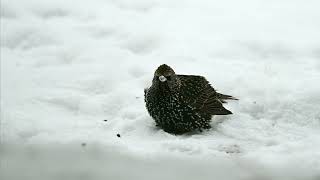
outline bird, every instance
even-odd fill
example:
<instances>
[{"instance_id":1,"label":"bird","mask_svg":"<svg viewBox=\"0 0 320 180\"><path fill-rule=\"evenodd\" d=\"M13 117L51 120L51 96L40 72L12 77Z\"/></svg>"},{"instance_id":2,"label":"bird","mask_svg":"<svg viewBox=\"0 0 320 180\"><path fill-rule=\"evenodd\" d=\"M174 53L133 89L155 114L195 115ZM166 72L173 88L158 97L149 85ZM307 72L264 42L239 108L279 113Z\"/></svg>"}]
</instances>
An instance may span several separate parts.
<instances>
[{"instance_id":1,"label":"bird","mask_svg":"<svg viewBox=\"0 0 320 180\"><path fill-rule=\"evenodd\" d=\"M221 94L216 91L206 79L205 77L197 75L182 75L176 74L172 68L166 64L161 64L156 70L153 77L152 84L149 88L144 89L144 97L146 108L149 114L154 120L156 125L168 133L177 135L199 130L201 133L203 129L210 129L211 127L210 123L213 116L216 115L228 115L233 113L222 106L228 101L225 100L238 100L238 99L230 95Z\"/></svg>"}]
</instances>

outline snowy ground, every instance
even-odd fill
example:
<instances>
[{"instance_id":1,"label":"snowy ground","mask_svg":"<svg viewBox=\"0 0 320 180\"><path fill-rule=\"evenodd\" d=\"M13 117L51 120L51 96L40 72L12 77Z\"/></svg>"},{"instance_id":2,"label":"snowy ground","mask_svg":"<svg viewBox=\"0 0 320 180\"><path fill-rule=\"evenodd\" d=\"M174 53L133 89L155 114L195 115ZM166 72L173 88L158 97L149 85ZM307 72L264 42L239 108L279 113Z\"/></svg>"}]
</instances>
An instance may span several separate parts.
<instances>
[{"instance_id":1,"label":"snowy ground","mask_svg":"<svg viewBox=\"0 0 320 180\"><path fill-rule=\"evenodd\" d=\"M320 3L316 0L303 1L299 0L183 0L95 0L87 1L55 0L1 0L1 157L0 179L198 179L243 179L320 180ZM155 68L164 63L170 64L180 74L203 74L220 92L236 96L241 101L231 102L227 105L234 115L213 118L214 129L202 133L179 136L170 135L155 127L144 106L143 89L150 85Z\"/></svg>"}]
</instances>

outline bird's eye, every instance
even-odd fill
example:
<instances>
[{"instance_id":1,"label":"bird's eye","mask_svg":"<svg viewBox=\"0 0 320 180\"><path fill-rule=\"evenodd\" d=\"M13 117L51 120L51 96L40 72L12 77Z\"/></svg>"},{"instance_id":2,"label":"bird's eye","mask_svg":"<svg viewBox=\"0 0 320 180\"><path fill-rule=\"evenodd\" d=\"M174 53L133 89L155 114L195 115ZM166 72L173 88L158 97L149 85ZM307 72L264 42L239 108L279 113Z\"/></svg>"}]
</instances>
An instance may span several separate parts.
<instances>
[{"instance_id":1,"label":"bird's eye","mask_svg":"<svg viewBox=\"0 0 320 180\"><path fill-rule=\"evenodd\" d=\"M164 82L168 79L164 76L160 76L158 77L161 82Z\"/></svg>"}]
</instances>

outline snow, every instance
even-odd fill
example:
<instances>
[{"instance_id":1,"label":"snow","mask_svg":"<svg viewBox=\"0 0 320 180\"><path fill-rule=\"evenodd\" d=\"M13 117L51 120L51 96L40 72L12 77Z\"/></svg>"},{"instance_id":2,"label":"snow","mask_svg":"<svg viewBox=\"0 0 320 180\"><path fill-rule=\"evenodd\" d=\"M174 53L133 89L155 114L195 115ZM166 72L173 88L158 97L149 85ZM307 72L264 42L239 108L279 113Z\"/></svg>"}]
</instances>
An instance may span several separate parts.
<instances>
[{"instance_id":1,"label":"snow","mask_svg":"<svg viewBox=\"0 0 320 180\"><path fill-rule=\"evenodd\" d=\"M320 178L320 24L319 1L285 0L280 1L268 0L224 0L188 0L182 1L160 0L93 0L89 1L53 0L1 0L1 146L2 162L0 170L0 179L20 179L25 176L29 179L133 179L263 179L316 179ZM145 109L143 94L143 88L150 86L154 70L165 62L181 74L196 74L205 76L219 92L233 95L241 100L226 105L234 114L230 116L213 117L213 129L199 133L176 136L168 134L157 128Z\"/></svg>"}]
</instances>

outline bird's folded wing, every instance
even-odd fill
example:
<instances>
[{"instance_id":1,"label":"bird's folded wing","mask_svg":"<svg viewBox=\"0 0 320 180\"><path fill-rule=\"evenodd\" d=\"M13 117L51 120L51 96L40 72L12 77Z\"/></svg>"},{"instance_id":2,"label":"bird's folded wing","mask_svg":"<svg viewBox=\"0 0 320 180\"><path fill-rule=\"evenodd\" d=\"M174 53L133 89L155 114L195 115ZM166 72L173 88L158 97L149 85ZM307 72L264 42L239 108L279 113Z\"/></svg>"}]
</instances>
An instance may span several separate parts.
<instances>
[{"instance_id":1,"label":"bird's folded wing","mask_svg":"<svg viewBox=\"0 0 320 180\"><path fill-rule=\"evenodd\" d=\"M201 112L212 115L223 115L232 114L229 110L225 109L222 105L223 100L222 102L219 98L220 94L215 91L215 90L204 77L200 76L179 75L180 80L181 80L183 85L185 85L181 88L185 88L180 92L183 92L184 100L187 104Z\"/></svg>"},{"instance_id":2,"label":"bird's folded wing","mask_svg":"<svg viewBox=\"0 0 320 180\"><path fill-rule=\"evenodd\" d=\"M208 84L199 95L199 96L195 98L193 103L190 105L197 109L201 112L213 115L223 115L232 114L231 111L228 110L224 108L221 101L217 98L217 94L212 87Z\"/></svg>"}]
</instances>

